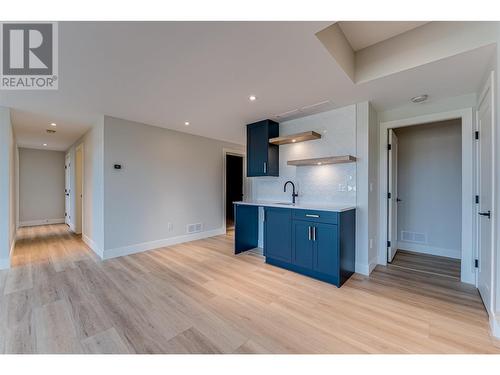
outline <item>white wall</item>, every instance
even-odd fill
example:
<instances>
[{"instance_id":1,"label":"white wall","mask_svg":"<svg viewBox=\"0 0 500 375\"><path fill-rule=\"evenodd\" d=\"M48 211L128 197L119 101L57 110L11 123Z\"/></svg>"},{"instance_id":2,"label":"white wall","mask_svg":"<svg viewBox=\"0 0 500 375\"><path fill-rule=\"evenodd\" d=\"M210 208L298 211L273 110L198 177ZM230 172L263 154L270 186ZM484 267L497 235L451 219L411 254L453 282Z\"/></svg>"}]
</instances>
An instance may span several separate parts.
<instances>
[{"instance_id":1,"label":"white wall","mask_svg":"<svg viewBox=\"0 0 500 375\"><path fill-rule=\"evenodd\" d=\"M399 144L398 151L398 197L403 200L398 204L398 246L401 249L461 259L461 228L462 224L461 209L461 182L462 176L461 153L461 120L451 120L443 122L396 129ZM401 231L415 232L424 234L427 240L423 243L411 241L404 241L401 237Z\"/></svg>"},{"instance_id":2,"label":"white wall","mask_svg":"<svg viewBox=\"0 0 500 375\"><path fill-rule=\"evenodd\" d=\"M65 152L33 149L19 148L19 218L21 226L36 225L40 225L46 223L64 223L65 203L64 195L65 183Z\"/></svg>"},{"instance_id":3,"label":"white wall","mask_svg":"<svg viewBox=\"0 0 500 375\"><path fill-rule=\"evenodd\" d=\"M75 166L75 153L76 149L80 144L84 144L84 168L83 173L84 177L83 204L82 238L98 255L102 257L104 249L104 176L103 172L104 164L104 117L103 117L82 137L67 151L70 155L71 164ZM71 212L76 212L76 196L72 193L71 200ZM76 177L75 168L72 167L71 186L76 186ZM74 231L76 227L76 216L74 214L70 226Z\"/></svg>"},{"instance_id":4,"label":"white wall","mask_svg":"<svg viewBox=\"0 0 500 375\"><path fill-rule=\"evenodd\" d=\"M111 117L104 117L104 156L105 258L154 248L196 237L202 237L223 233L223 204L222 200L223 162L223 148L245 150L242 146ZM187 225L191 223L203 223L203 232L193 237L187 236ZM114 164L122 164L122 169L118 170L114 169Z\"/></svg>"},{"instance_id":5,"label":"white wall","mask_svg":"<svg viewBox=\"0 0 500 375\"><path fill-rule=\"evenodd\" d=\"M10 118L10 110L4 107L0 107L0 269L4 269L10 267L10 254L14 246L15 242L16 224L17 220L16 215L16 186L15 182L16 156L16 150L15 139Z\"/></svg>"},{"instance_id":6,"label":"white wall","mask_svg":"<svg viewBox=\"0 0 500 375\"><path fill-rule=\"evenodd\" d=\"M376 217L378 213L378 129L377 114L369 102L364 102L356 105L356 132L357 182L356 207L356 272L368 275L375 267L377 263L378 239L378 230Z\"/></svg>"}]
</instances>

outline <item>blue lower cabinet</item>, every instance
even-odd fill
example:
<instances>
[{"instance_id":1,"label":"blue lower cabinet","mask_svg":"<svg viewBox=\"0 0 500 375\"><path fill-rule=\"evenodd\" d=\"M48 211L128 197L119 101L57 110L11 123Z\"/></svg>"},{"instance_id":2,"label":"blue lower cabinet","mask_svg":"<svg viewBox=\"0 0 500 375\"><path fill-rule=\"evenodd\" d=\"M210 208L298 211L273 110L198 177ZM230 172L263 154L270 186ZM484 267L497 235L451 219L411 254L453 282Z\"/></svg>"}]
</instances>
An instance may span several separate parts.
<instances>
[{"instance_id":1,"label":"blue lower cabinet","mask_svg":"<svg viewBox=\"0 0 500 375\"><path fill-rule=\"evenodd\" d=\"M292 225L293 229L292 238L292 245L293 259L292 263L298 266L307 268L312 269L314 264L314 260L312 236L312 223L305 221L294 220Z\"/></svg>"},{"instance_id":2,"label":"blue lower cabinet","mask_svg":"<svg viewBox=\"0 0 500 375\"><path fill-rule=\"evenodd\" d=\"M337 213L326 212L325 214L300 210L285 209L266 209L266 217L264 237L266 262L287 269L331 283L339 287L354 273L355 255L355 209Z\"/></svg>"},{"instance_id":3,"label":"blue lower cabinet","mask_svg":"<svg viewBox=\"0 0 500 375\"><path fill-rule=\"evenodd\" d=\"M313 226L313 234L314 254L315 258L314 269L319 272L327 274L335 277L339 277L339 239L338 226L336 225L318 223Z\"/></svg>"},{"instance_id":4,"label":"blue lower cabinet","mask_svg":"<svg viewBox=\"0 0 500 375\"><path fill-rule=\"evenodd\" d=\"M266 207L264 213L264 256L287 262L291 262L292 258L291 233L291 214L290 209L272 208Z\"/></svg>"}]
</instances>

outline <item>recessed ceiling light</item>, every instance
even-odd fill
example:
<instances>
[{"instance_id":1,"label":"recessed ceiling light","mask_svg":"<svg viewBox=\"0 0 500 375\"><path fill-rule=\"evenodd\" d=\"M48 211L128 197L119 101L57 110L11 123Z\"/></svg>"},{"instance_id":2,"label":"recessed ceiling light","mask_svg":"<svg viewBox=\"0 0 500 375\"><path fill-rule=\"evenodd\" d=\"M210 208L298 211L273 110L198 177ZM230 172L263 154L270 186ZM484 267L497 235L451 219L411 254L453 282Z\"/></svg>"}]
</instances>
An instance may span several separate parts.
<instances>
[{"instance_id":1,"label":"recessed ceiling light","mask_svg":"<svg viewBox=\"0 0 500 375\"><path fill-rule=\"evenodd\" d=\"M189 126L190 124L190 122L186 121L184 123L185 126Z\"/></svg>"},{"instance_id":2,"label":"recessed ceiling light","mask_svg":"<svg viewBox=\"0 0 500 375\"><path fill-rule=\"evenodd\" d=\"M250 95L249 98L250 101L254 101L258 98L254 95Z\"/></svg>"},{"instance_id":3,"label":"recessed ceiling light","mask_svg":"<svg viewBox=\"0 0 500 375\"><path fill-rule=\"evenodd\" d=\"M47 143L43 143L43 146L47 146Z\"/></svg>"},{"instance_id":4,"label":"recessed ceiling light","mask_svg":"<svg viewBox=\"0 0 500 375\"><path fill-rule=\"evenodd\" d=\"M317 165L322 165L322 162L318 162Z\"/></svg>"},{"instance_id":5,"label":"recessed ceiling light","mask_svg":"<svg viewBox=\"0 0 500 375\"><path fill-rule=\"evenodd\" d=\"M428 99L428 95L427 94L424 94L416 96L410 99L414 103L420 103L426 101Z\"/></svg>"},{"instance_id":6,"label":"recessed ceiling light","mask_svg":"<svg viewBox=\"0 0 500 375\"><path fill-rule=\"evenodd\" d=\"M56 123L51 123L50 125L54 127L58 126L57 125Z\"/></svg>"},{"instance_id":7,"label":"recessed ceiling light","mask_svg":"<svg viewBox=\"0 0 500 375\"><path fill-rule=\"evenodd\" d=\"M296 139L292 139L292 142L295 143L296 141Z\"/></svg>"}]
</instances>

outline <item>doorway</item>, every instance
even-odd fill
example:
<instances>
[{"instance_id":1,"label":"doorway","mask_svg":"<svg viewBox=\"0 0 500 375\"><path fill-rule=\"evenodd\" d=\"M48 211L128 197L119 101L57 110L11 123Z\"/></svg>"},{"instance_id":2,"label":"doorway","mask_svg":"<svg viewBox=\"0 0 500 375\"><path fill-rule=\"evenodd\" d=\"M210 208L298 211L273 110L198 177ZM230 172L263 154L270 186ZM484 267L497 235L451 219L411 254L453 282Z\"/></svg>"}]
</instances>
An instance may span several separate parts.
<instances>
[{"instance_id":1,"label":"doorway","mask_svg":"<svg viewBox=\"0 0 500 375\"><path fill-rule=\"evenodd\" d=\"M461 174L462 170L461 139L461 119L452 119L421 125L389 129L389 180L388 215L389 219L388 232L388 262L413 270L460 279L461 239Z\"/></svg>"},{"instance_id":2,"label":"doorway","mask_svg":"<svg viewBox=\"0 0 500 375\"><path fill-rule=\"evenodd\" d=\"M243 199L244 185L244 157L241 155L230 153L225 153L225 215L226 231L234 229L234 209L233 202L240 201Z\"/></svg>"},{"instance_id":3,"label":"doorway","mask_svg":"<svg viewBox=\"0 0 500 375\"><path fill-rule=\"evenodd\" d=\"M475 284L476 279L474 234L475 236L474 215L475 206L473 133L473 109L460 110L426 115L380 123L379 169L380 193L379 217L381 238L378 263L385 265L394 261L401 240L406 246L402 250L418 256L423 254L460 261L460 281ZM402 204L407 205L407 211L411 214L419 211L424 215L429 213L422 210L406 197L402 197L401 187L393 186L399 180L402 169L397 165L401 163L389 148L389 136L398 137L398 132L406 128L432 126L429 124L450 124L450 121L459 121L455 135L461 137L454 144L460 155L455 154L455 171L459 168L459 178L456 177L454 185L458 185L460 190L450 187L454 191L454 195L442 193L436 194L432 186L443 189L443 186L427 183L430 177L413 182L419 186L418 191L431 213L434 208L430 203L434 198L437 206L441 200L453 208L455 233L450 236L454 241L454 245L443 245L444 239L438 239L434 233L436 229L444 228L449 224L444 218L426 231L413 228L411 223L405 223L411 228L401 228L401 214L398 209ZM435 168L438 159L432 158L423 163L424 171L434 169L436 174L434 179L440 179L440 174L447 175L449 171L445 168ZM397 149L402 150L401 139L397 138ZM437 150L445 138L431 148ZM425 263L425 259L415 259L416 263ZM436 264L442 265L442 259L436 259ZM447 233L454 232L448 228ZM449 267L457 267L456 263ZM429 246L432 251L429 255Z\"/></svg>"}]
</instances>

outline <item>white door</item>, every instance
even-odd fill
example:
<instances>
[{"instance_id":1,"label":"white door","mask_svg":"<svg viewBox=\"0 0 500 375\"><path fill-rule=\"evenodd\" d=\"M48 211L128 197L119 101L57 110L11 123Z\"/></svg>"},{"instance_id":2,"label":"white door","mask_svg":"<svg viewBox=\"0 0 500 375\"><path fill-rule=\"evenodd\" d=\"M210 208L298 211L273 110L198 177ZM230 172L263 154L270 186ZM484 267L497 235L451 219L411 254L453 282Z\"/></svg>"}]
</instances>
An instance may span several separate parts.
<instances>
[{"instance_id":1,"label":"white door","mask_svg":"<svg viewBox=\"0 0 500 375\"><path fill-rule=\"evenodd\" d=\"M491 312L492 294L492 269L493 265L492 236L492 215L493 191L492 187L493 179L493 144L492 126L493 122L493 98L492 85L489 83L479 101L477 117L479 134L479 146L478 155L479 156L478 175L479 200L478 219L478 288L484 303L488 311Z\"/></svg>"},{"instance_id":2,"label":"white door","mask_svg":"<svg viewBox=\"0 0 500 375\"><path fill-rule=\"evenodd\" d=\"M398 231L397 226L397 200L398 196L397 181L397 169L398 141L396 134L392 129L389 129L388 166L388 245L388 262L392 262L397 250L397 235Z\"/></svg>"},{"instance_id":3,"label":"white door","mask_svg":"<svg viewBox=\"0 0 500 375\"><path fill-rule=\"evenodd\" d=\"M70 191L71 193L70 184L70 175L71 177L70 169L71 165L70 164L70 155L68 154L66 155L65 168L65 223L69 225L70 225L71 214L70 207Z\"/></svg>"}]
</instances>

